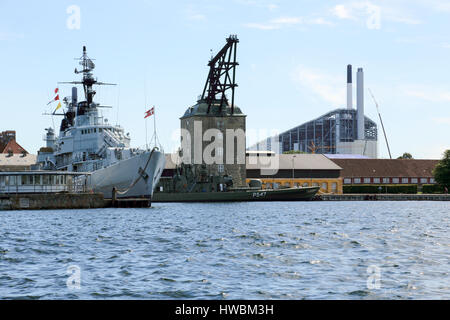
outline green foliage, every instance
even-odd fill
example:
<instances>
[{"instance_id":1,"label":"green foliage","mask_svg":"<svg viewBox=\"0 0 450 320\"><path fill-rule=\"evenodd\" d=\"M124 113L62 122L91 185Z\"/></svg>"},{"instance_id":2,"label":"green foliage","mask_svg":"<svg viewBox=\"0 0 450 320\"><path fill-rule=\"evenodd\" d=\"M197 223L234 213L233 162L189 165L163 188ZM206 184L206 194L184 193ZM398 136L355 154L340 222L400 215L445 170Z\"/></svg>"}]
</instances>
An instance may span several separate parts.
<instances>
[{"instance_id":1,"label":"green foliage","mask_svg":"<svg viewBox=\"0 0 450 320\"><path fill-rule=\"evenodd\" d=\"M407 194L417 194L417 185L343 185L343 194L362 193L381 193L400 194L398 193Z\"/></svg>"},{"instance_id":2,"label":"green foliage","mask_svg":"<svg viewBox=\"0 0 450 320\"><path fill-rule=\"evenodd\" d=\"M413 156L409 153L405 152L406 153L402 153L404 154L396 159L413 159Z\"/></svg>"},{"instance_id":3,"label":"green foliage","mask_svg":"<svg viewBox=\"0 0 450 320\"><path fill-rule=\"evenodd\" d=\"M450 150L446 150L444 153L444 157L443 158L437 165L434 169L433 172L434 177L436 182L439 184L448 188L450 187Z\"/></svg>"},{"instance_id":4,"label":"green foliage","mask_svg":"<svg viewBox=\"0 0 450 320\"><path fill-rule=\"evenodd\" d=\"M427 194L440 193L444 193L444 186L440 185L436 185L432 184L434 185L423 185L422 189L422 193Z\"/></svg>"}]
</instances>

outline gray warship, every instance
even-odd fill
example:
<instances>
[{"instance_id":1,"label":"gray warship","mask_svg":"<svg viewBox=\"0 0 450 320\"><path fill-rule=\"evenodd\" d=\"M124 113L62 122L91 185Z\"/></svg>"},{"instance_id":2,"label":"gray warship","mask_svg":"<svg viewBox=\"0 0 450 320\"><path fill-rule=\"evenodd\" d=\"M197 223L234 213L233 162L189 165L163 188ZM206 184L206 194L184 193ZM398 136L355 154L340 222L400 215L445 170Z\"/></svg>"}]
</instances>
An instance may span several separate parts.
<instances>
[{"instance_id":1,"label":"gray warship","mask_svg":"<svg viewBox=\"0 0 450 320\"><path fill-rule=\"evenodd\" d=\"M77 94L77 87L72 87L72 95L63 99L64 105L62 114L51 113L63 117L57 137L53 128L47 128L45 137L46 145L38 151L37 165L36 169L43 170L52 170L90 173L85 175L81 175L82 183L95 192L103 193L106 198L113 198L113 188L117 198L129 198L144 197L150 199L164 169L165 163L165 158L162 148L158 146L142 149L130 147L130 137L121 126L109 124L101 115L98 110L103 106L93 100L96 92L92 86L97 85L115 85L113 84L100 82L93 76L94 62L87 56L86 47L83 47L83 56L79 59L82 70L75 69L75 74L82 74L82 81L60 82L64 84L83 85L85 101L78 101Z\"/></svg>"}]
</instances>

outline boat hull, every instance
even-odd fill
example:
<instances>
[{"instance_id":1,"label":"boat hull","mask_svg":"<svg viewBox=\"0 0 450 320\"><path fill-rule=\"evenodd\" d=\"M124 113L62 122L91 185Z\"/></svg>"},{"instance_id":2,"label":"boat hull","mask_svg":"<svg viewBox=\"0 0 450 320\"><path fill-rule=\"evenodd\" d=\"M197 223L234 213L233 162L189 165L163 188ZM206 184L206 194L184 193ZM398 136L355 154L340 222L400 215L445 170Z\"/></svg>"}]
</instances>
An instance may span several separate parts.
<instances>
[{"instance_id":1,"label":"boat hull","mask_svg":"<svg viewBox=\"0 0 450 320\"><path fill-rule=\"evenodd\" d=\"M155 192L152 198L152 202L221 202L244 201L305 201L312 200L318 191L320 187L305 187L303 188L292 188L273 190L246 190L222 192L203 192L181 193L175 193Z\"/></svg>"},{"instance_id":2,"label":"boat hull","mask_svg":"<svg viewBox=\"0 0 450 320\"><path fill-rule=\"evenodd\" d=\"M87 179L87 185L95 192L103 193L105 198L110 199L113 197L113 188L117 189L116 198L138 198L143 197L151 199L154 190L165 167L165 158L164 154L156 150L144 152L131 158L122 160L109 166L92 172Z\"/></svg>"}]
</instances>

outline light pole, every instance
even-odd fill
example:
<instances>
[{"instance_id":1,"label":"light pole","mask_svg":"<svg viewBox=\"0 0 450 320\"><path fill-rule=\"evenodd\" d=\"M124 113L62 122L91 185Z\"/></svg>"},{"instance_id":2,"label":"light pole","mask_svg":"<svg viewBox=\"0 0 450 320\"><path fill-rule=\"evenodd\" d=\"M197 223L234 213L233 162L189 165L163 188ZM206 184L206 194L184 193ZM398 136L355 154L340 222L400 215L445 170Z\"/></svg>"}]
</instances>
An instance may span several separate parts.
<instances>
[{"instance_id":1,"label":"light pole","mask_svg":"<svg viewBox=\"0 0 450 320\"><path fill-rule=\"evenodd\" d=\"M294 160L296 157L296 155L293 155L292 160L292 187L294 187L294 181L295 177L294 170L295 166L294 168Z\"/></svg>"}]
</instances>

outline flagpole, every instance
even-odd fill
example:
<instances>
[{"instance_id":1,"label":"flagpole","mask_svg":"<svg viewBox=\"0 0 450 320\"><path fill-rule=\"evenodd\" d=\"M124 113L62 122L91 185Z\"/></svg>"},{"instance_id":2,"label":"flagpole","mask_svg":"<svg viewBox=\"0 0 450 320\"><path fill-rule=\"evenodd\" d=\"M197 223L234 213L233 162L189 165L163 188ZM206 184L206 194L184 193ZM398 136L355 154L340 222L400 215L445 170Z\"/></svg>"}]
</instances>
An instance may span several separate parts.
<instances>
[{"instance_id":1,"label":"flagpole","mask_svg":"<svg viewBox=\"0 0 450 320\"><path fill-rule=\"evenodd\" d=\"M147 107L147 103L146 86L146 76L144 73L144 99L145 107L144 105L145 111ZM148 149L148 141L147 124L147 116L145 119L145 135L146 145L146 149Z\"/></svg>"},{"instance_id":2,"label":"flagpole","mask_svg":"<svg viewBox=\"0 0 450 320\"><path fill-rule=\"evenodd\" d=\"M155 144L154 146L156 147L157 142L156 138L157 140L156 133L156 110L155 106L153 106L153 110L154 110L153 114L154 120L154 132L155 140Z\"/></svg>"}]
</instances>

